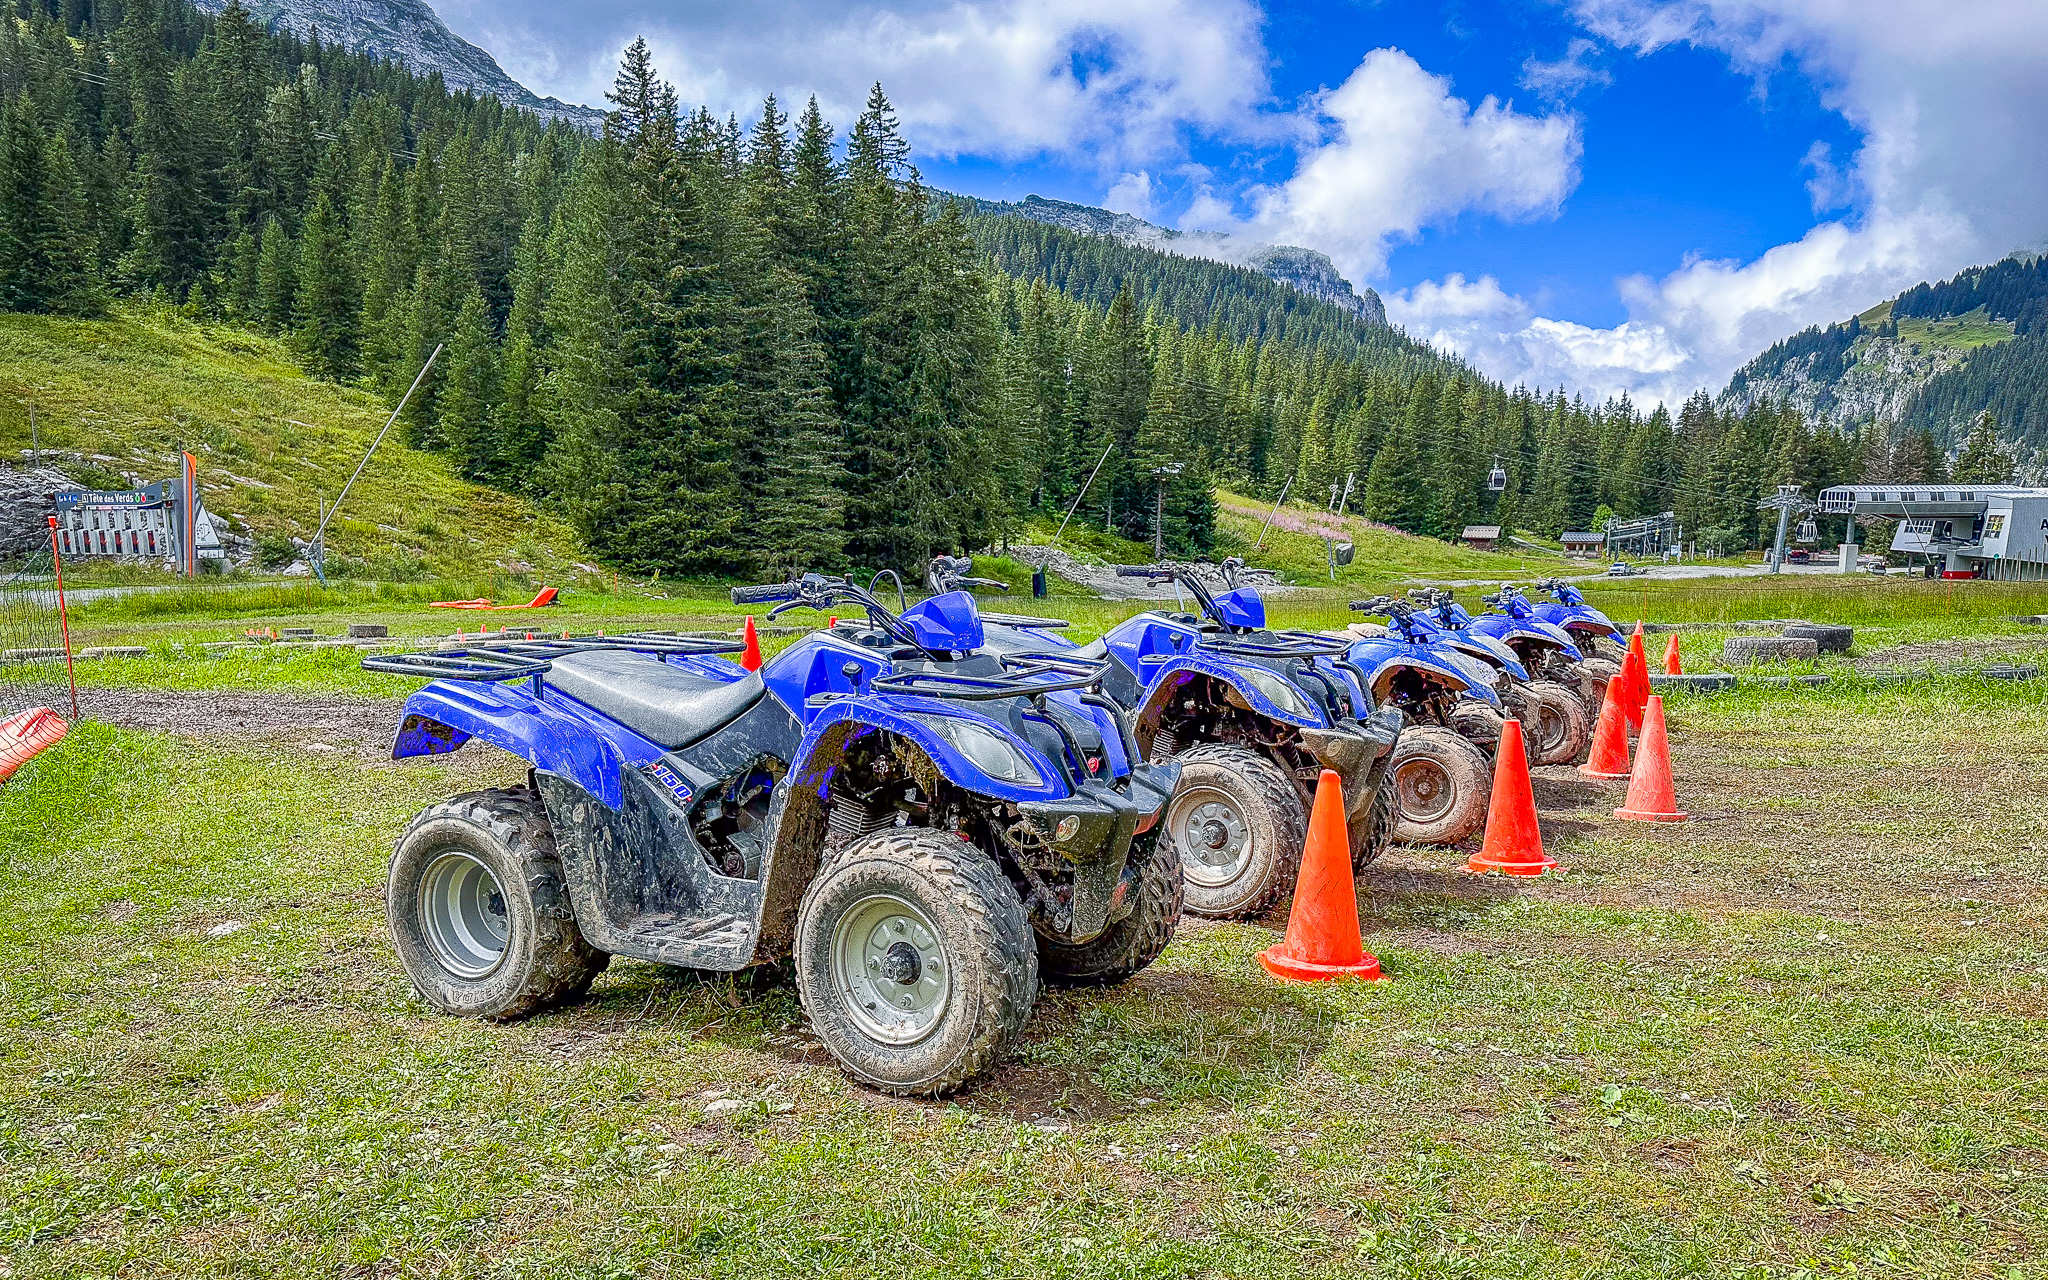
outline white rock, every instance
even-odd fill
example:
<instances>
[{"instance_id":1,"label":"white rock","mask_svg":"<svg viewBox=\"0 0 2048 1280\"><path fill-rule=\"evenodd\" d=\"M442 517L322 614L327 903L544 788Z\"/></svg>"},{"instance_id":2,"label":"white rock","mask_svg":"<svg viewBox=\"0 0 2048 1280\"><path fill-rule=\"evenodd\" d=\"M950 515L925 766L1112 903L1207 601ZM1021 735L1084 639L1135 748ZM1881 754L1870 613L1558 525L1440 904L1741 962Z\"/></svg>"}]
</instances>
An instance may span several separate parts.
<instances>
[{"instance_id":1,"label":"white rock","mask_svg":"<svg viewBox=\"0 0 2048 1280\"><path fill-rule=\"evenodd\" d=\"M230 919L214 926L207 931L207 936L213 938L222 938L238 932L245 927L243 922Z\"/></svg>"}]
</instances>

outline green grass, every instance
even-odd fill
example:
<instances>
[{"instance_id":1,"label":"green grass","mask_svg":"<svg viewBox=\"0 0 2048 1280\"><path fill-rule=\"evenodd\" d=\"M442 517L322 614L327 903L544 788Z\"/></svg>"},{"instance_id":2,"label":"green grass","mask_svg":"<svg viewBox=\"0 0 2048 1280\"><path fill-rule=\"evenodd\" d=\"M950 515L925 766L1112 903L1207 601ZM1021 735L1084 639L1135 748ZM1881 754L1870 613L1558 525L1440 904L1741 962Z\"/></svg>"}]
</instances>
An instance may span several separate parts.
<instances>
[{"instance_id":1,"label":"green grass","mask_svg":"<svg viewBox=\"0 0 2048 1280\"><path fill-rule=\"evenodd\" d=\"M14 1280L62 1276L1017 1277L2036 1277L2048 1272L2048 1108L2043 1063L2048 732L2038 689L1952 680L1909 689L1742 694L1673 704L1674 753L1691 826L1647 829L1609 820L1616 791L1546 771L1536 785L1562 876L1527 884L1461 876L1455 851L1395 850L1363 879L1360 907L1390 982L1301 988L1273 984L1251 962L1283 921L1185 928L1160 964L1123 989L1047 995L1021 1048L981 1088L944 1103L887 1102L852 1086L807 1047L799 1008L785 987L758 993L620 961L579 1005L507 1027L432 1016L412 995L388 948L379 900L383 859L409 813L454 789L517 777L517 768L474 748L438 763L381 764L258 742L229 747L86 727L0 793L0 1119L0 1270ZM761 1104L733 1119L706 1118L710 1090Z\"/></svg>"},{"instance_id":2,"label":"green grass","mask_svg":"<svg viewBox=\"0 0 2048 1280\"><path fill-rule=\"evenodd\" d=\"M124 485L123 471L154 481L177 474L179 449L194 453L209 510L244 521L259 534L310 537L319 523L321 499L334 500L388 416L390 406L366 391L306 377L282 345L233 327L195 325L167 310L137 305L102 321L81 322L20 315L0 316L0 450L15 458L31 444L28 409L34 405L41 446L88 455L85 464L66 463L83 483ZM440 575L563 580L585 556L566 525L520 498L460 480L442 457L406 448L402 428L392 431L327 534L331 556L383 577L418 578Z\"/></svg>"},{"instance_id":3,"label":"green grass","mask_svg":"<svg viewBox=\"0 0 2048 1280\"><path fill-rule=\"evenodd\" d=\"M1980 307L1962 315L1936 318L1906 317L1898 321L1899 340L1918 344L1967 350L2008 340L2014 336L2015 330L2012 322L1990 319L1986 308ZM1858 316L1866 330L1891 318L1892 303L1888 301Z\"/></svg>"},{"instance_id":4,"label":"green grass","mask_svg":"<svg viewBox=\"0 0 2048 1280\"><path fill-rule=\"evenodd\" d=\"M1482 552L1433 538L1410 535L1357 518L1291 506L1281 509L1265 533L1263 549L1255 550L1273 505L1219 490L1219 554L1242 554L1251 565L1279 570L1284 580L1311 586L1330 582L1324 532L1355 543L1354 564L1337 569L1337 583L1343 587L1379 590L1403 583L1424 580L1520 580L1548 575L1592 572L1597 567L1510 544L1504 552Z\"/></svg>"}]
</instances>

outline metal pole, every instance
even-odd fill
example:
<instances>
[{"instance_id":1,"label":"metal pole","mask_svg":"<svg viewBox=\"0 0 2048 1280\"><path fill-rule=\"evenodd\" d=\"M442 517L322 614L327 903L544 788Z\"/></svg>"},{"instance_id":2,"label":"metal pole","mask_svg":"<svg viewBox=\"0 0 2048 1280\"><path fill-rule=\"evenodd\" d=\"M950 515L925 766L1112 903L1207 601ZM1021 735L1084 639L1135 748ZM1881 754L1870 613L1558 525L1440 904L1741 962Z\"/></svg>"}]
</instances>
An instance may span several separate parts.
<instances>
[{"instance_id":1,"label":"metal pole","mask_svg":"<svg viewBox=\"0 0 2048 1280\"><path fill-rule=\"evenodd\" d=\"M40 468L40 457L39 440L35 406L31 404L28 411L31 428L32 444L32 461L34 466Z\"/></svg>"},{"instance_id":2,"label":"metal pole","mask_svg":"<svg viewBox=\"0 0 2048 1280\"><path fill-rule=\"evenodd\" d=\"M58 522L56 516L49 516L48 521L52 548L57 600L69 691L72 718L74 722L80 719L72 651L68 628L68 615L63 584L61 554L58 538Z\"/></svg>"},{"instance_id":3,"label":"metal pole","mask_svg":"<svg viewBox=\"0 0 2048 1280\"><path fill-rule=\"evenodd\" d=\"M327 525L344 501L379 446L444 348L438 343L426 362L374 441L333 505L326 510L313 541L316 548L320 546Z\"/></svg>"},{"instance_id":4,"label":"metal pole","mask_svg":"<svg viewBox=\"0 0 2048 1280\"><path fill-rule=\"evenodd\" d=\"M1056 533L1053 541L1056 545L1067 524L1073 516L1114 447L1115 441L1113 435L1101 457L1071 505Z\"/></svg>"},{"instance_id":5,"label":"metal pole","mask_svg":"<svg viewBox=\"0 0 2048 1280\"><path fill-rule=\"evenodd\" d=\"M1164 492L1167 480L1163 472L1158 478L1155 508L1155 534L1154 563L1159 562L1163 554L1163 506Z\"/></svg>"},{"instance_id":6,"label":"metal pole","mask_svg":"<svg viewBox=\"0 0 2048 1280\"><path fill-rule=\"evenodd\" d=\"M1789 505L1780 505L1778 513L1778 519L1772 563L1770 572L1774 575L1781 573L1784 554L1784 548L1790 511Z\"/></svg>"},{"instance_id":7,"label":"metal pole","mask_svg":"<svg viewBox=\"0 0 2048 1280\"><path fill-rule=\"evenodd\" d=\"M1284 502L1295 475L1290 475L1263 526L1259 538L1255 544L1255 551L1262 549L1263 541L1272 522L1281 506Z\"/></svg>"}]
</instances>

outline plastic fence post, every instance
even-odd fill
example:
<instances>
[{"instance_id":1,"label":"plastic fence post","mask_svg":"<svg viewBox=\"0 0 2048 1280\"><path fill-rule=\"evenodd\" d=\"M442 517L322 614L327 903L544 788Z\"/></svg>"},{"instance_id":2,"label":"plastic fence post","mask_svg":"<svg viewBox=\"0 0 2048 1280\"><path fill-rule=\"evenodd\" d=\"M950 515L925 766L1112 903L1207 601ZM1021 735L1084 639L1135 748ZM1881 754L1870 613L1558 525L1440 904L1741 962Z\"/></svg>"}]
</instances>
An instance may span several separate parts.
<instances>
[{"instance_id":1,"label":"plastic fence post","mask_svg":"<svg viewBox=\"0 0 2048 1280\"><path fill-rule=\"evenodd\" d=\"M50 532L57 600L69 691L70 707L74 723L81 718L78 709L77 690L71 644L68 629L68 616L63 585L61 555L58 538L57 517L51 515L48 520Z\"/></svg>"}]
</instances>

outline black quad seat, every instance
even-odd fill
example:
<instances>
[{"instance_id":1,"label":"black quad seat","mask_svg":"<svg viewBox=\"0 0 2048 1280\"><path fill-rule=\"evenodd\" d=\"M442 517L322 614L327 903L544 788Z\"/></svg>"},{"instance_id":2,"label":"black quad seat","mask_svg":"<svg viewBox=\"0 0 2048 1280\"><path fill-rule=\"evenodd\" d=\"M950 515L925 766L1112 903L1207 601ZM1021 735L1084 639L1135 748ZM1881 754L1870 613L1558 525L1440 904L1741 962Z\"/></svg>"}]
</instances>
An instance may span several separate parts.
<instances>
[{"instance_id":1,"label":"black quad seat","mask_svg":"<svg viewBox=\"0 0 2048 1280\"><path fill-rule=\"evenodd\" d=\"M751 672L739 681L728 683L697 675L653 657L628 651L596 650L557 656L543 679L545 685L586 705L669 750L680 750L704 739L752 709L766 694L760 674Z\"/></svg>"}]
</instances>

